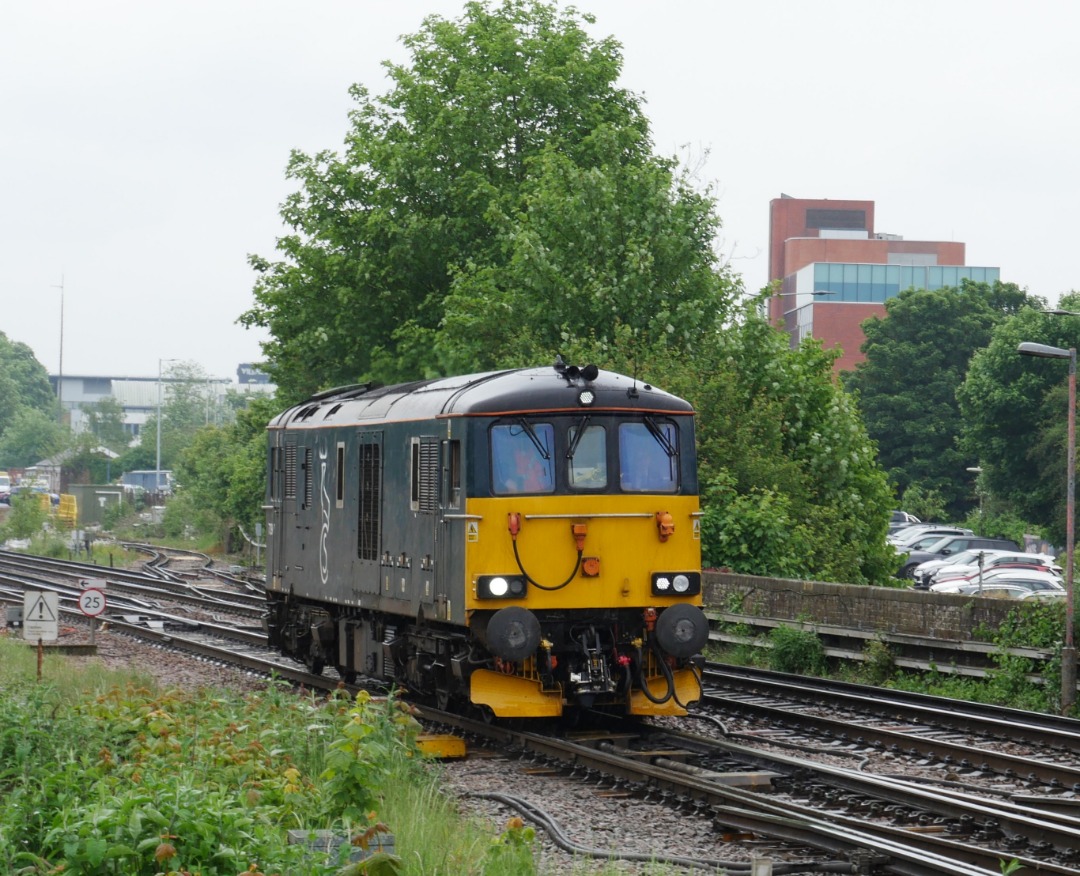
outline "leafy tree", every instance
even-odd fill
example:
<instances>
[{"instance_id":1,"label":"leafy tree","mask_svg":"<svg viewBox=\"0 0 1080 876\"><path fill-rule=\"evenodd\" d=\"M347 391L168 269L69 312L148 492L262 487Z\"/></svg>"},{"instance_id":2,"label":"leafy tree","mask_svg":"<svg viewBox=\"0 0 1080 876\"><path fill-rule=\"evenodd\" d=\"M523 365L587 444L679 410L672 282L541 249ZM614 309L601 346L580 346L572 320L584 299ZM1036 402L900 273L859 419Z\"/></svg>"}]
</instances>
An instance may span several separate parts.
<instances>
[{"instance_id":1,"label":"leafy tree","mask_svg":"<svg viewBox=\"0 0 1080 876\"><path fill-rule=\"evenodd\" d=\"M4 333L0 331L0 428L9 423L20 408L28 408L56 415L56 398L49 381L47 371L36 359L30 347L25 344L9 340Z\"/></svg>"},{"instance_id":2,"label":"leafy tree","mask_svg":"<svg viewBox=\"0 0 1080 876\"><path fill-rule=\"evenodd\" d=\"M209 395L209 377L203 368L196 363L180 361L171 364L163 374L161 389L160 428L160 454L162 470L172 470L181 454L192 442L197 432L211 422L224 416L230 419L232 415L215 407ZM159 412L155 410L147 419L140 431L139 444L123 452L117 462L123 471L140 470L152 470L156 468L159 436L158 428Z\"/></svg>"},{"instance_id":3,"label":"leafy tree","mask_svg":"<svg viewBox=\"0 0 1080 876\"><path fill-rule=\"evenodd\" d=\"M0 542L12 538L30 538L41 533L43 525L48 519L48 506L42 504L39 495L26 492L17 494L12 498L11 509L0 528Z\"/></svg>"},{"instance_id":4,"label":"leafy tree","mask_svg":"<svg viewBox=\"0 0 1080 876\"><path fill-rule=\"evenodd\" d=\"M967 378L957 393L964 426L963 447L980 462L987 490L996 504L1004 504L1029 522L1043 527L1050 538L1062 545L1065 539L1065 525L1068 361L1019 356L1017 349L1021 342L1037 342L1066 349L1080 346L1080 317L1049 315L1036 309L1025 309L995 328L990 344L973 357ZM1080 312L1080 292L1061 297L1061 308Z\"/></svg>"},{"instance_id":5,"label":"leafy tree","mask_svg":"<svg viewBox=\"0 0 1080 876\"><path fill-rule=\"evenodd\" d=\"M957 443L963 422L955 393L964 380L972 354L989 343L993 327L1025 307L1041 306L1041 300L1028 295L1013 284L997 282L991 285L964 280L960 287L935 290L908 290L886 303L887 319L873 318L863 323L865 361L843 375L844 387L858 395L868 433L877 445L881 464L902 495L915 486L924 495L937 495L945 503L945 515L959 520L974 503L969 483L962 474L974 460Z\"/></svg>"},{"instance_id":6,"label":"leafy tree","mask_svg":"<svg viewBox=\"0 0 1080 876\"><path fill-rule=\"evenodd\" d=\"M787 336L768 324L750 301L735 320L702 342L691 356L663 349L648 351L646 375L620 345L608 351L607 366L637 374L690 400L697 410L698 449L703 507L702 542L705 564L747 573L854 583L885 583L895 570L895 558L884 542L893 497L853 400L834 383L832 366L836 353L823 351L813 339L792 350ZM573 350L574 361L587 361L590 352Z\"/></svg>"},{"instance_id":7,"label":"leafy tree","mask_svg":"<svg viewBox=\"0 0 1080 876\"><path fill-rule=\"evenodd\" d=\"M203 531L217 531L226 549L231 549L237 526L249 534L253 533L255 523L263 519L262 505L264 500L267 444L266 425L279 411L279 403L272 398L250 397L248 407L238 412L235 422L225 426L208 426L198 431L189 445L180 455L177 465L177 479L181 486L181 494L167 507L165 524L179 530L188 523Z\"/></svg>"},{"instance_id":8,"label":"leafy tree","mask_svg":"<svg viewBox=\"0 0 1080 876\"><path fill-rule=\"evenodd\" d=\"M121 452L129 446L129 437L124 428L124 416L123 407L119 401L110 395L100 399L86 409L88 429L98 443L115 452Z\"/></svg>"},{"instance_id":9,"label":"leafy tree","mask_svg":"<svg viewBox=\"0 0 1080 876\"><path fill-rule=\"evenodd\" d=\"M122 471L114 463L106 448L91 431L84 431L72 434L68 432L61 454L68 484L104 484L119 476Z\"/></svg>"},{"instance_id":10,"label":"leafy tree","mask_svg":"<svg viewBox=\"0 0 1080 876\"><path fill-rule=\"evenodd\" d=\"M504 0L500 3L468 3L459 21L428 17L418 33L403 39L411 54L411 65L387 65L392 88L379 98L354 85L355 109L344 153L293 154L287 173L303 187L285 202L281 215L294 232L277 242L282 261L250 258L260 275L254 291L256 304L240 321L269 329L267 369L285 396L298 397L320 387L372 377L386 381L524 363L532 350L560 348L580 338L611 346L617 325L630 325L629 342L686 349L712 328L734 286L718 268L711 240L719 223L710 197L675 175L673 162L653 157L648 124L637 97L615 85L623 64L619 45L613 39L593 40L582 27L594 19L535 0Z\"/></svg>"},{"instance_id":11,"label":"leafy tree","mask_svg":"<svg viewBox=\"0 0 1080 876\"><path fill-rule=\"evenodd\" d=\"M26 406L18 408L0 435L0 459L4 466L22 468L33 465L57 452L62 446L66 431L58 424L52 411L47 412Z\"/></svg>"},{"instance_id":12,"label":"leafy tree","mask_svg":"<svg viewBox=\"0 0 1080 876\"><path fill-rule=\"evenodd\" d=\"M240 321L269 329L266 366L286 402L325 386L369 379L388 381L552 360L557 350L569 361L592 362L652 379L698 406L707 558L742 570L846 581L882 582L894 569L883 539L893 499L853 403L832 381L832 358L812 343L791 351L787 340L752 309L736 310L741 284L717 259L712 245L719 225L712 197L667 160L655 157L639 99L615 85L623 62L617 42L591 39L582 26L594 19L535 0L470 3L457 22L431 17L405 43L412 55L409 66L388 66L392 89L376 99L359 85L344 153L293 154L287 174L302 187L281 210L292 233L278 241L279 262L253 256L256 304ZM187 480L224 483L229 462L210 435L200 453L184 456ZM242 471L263 469L264 441Z\"/></svg>"}]
</instances>

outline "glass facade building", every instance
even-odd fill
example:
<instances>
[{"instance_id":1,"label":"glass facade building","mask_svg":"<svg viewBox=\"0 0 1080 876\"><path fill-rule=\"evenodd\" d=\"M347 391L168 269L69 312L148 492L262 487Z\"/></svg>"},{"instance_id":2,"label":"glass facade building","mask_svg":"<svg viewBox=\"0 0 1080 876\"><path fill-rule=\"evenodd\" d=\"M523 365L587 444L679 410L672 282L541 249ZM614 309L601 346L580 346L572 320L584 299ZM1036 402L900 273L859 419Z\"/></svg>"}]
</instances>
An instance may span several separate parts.
<instances>
[{"instance_id":1,"label":"glass facade building","mask_svg":"<svg viewBox=\"0 0 1080 876\"><path fill-rule=\"evenodd\" d=\"M818 303L837 301L856 303L881 303L909 288L931 290L960 286L962 280L967 279L977 282L992 283L1000 279L1000 269L995 267L942 265L814 263L796 273L796 293L817 293L813 299Z\"/></svg>"}]
</instances>

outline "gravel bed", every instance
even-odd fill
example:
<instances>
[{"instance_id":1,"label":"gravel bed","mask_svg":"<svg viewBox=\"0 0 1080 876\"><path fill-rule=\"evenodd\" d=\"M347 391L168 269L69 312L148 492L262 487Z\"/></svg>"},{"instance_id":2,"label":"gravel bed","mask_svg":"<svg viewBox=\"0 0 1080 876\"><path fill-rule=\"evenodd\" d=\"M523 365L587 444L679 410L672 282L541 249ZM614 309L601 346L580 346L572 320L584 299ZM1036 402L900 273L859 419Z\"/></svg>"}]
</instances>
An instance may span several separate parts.
<instances>
[{"instance_id":1,"label":"gravel bed","mask_svg":"<svg viewBox=\"0 0 1080 876\"><path fill-rule=\"evenodd\" d=\"M672 864L650 863L650 859L677 856L722 862L740 862L747 867L755 851L766 856L770 848L756 843L726 843L709 820L680 814L668 807L631 796L606 796L602 789L556 774L539 775L528 765L510 761L501 756L475 752L462 761L444 763L446 790L460 797L460 810L489 824L496 835L520 812L502 803L470 795L495 793L521 799L555 819L561 832L575 845L613 856L630 853L646 859L638 862L572 854L557 846L549 834L537 826L539 871L544 874L639 874L719 872L713 869L693 869ZM525 824L536 826L528 817Z\"/></svg>"}]
</instances>

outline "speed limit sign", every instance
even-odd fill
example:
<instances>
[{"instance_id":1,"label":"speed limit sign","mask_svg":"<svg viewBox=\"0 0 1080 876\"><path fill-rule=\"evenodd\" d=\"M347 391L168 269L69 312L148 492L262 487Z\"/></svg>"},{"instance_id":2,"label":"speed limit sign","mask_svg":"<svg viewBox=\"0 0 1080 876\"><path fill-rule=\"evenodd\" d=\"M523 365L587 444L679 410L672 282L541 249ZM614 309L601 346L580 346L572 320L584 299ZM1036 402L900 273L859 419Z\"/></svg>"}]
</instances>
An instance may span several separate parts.
<instances>
[{"instance_id":1,"label":"speed limit sign","mask_svg":"<svg viewBox=\"0 0 1080 876\"><path fill-rule=\"evenodd\" d=\"M87 588L80 593L78 602L79 608L84 614L90 617L96 617L104 612L106 605L106 599L104 591L94 588Z\"/></svg>"}]
</instances>

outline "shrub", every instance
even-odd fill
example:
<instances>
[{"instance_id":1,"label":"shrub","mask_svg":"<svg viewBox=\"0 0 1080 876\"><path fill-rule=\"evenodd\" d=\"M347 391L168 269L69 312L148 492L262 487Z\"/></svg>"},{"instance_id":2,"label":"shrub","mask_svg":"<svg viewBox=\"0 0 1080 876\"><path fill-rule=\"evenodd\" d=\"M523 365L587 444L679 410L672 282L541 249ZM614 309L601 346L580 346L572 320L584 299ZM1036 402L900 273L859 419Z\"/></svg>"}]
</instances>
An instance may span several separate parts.
<instances>
[{"instance_id":1,"label":"shrub","mask_svg":"<svg viewBox=\"0 0 1080 876\"><path fill-rule=\"evenodd\" d=\"M824 647L818 635L811 631L798 630L782 625L773 630L769 637L772 647L770 654L770 668L777 671L795 674L822 674L826 668Z\"/></svg>"}]
</instances>

